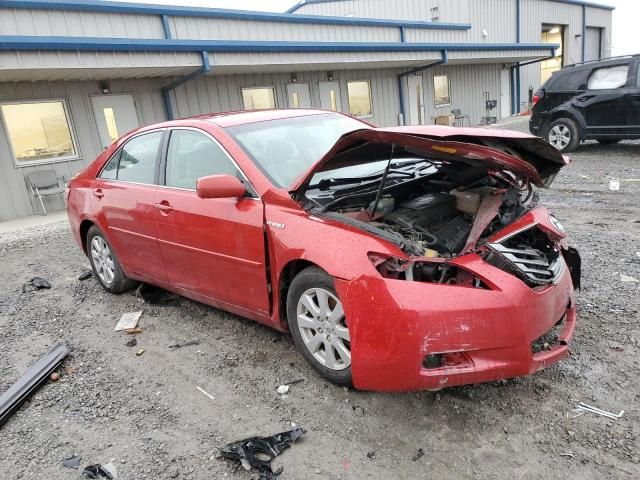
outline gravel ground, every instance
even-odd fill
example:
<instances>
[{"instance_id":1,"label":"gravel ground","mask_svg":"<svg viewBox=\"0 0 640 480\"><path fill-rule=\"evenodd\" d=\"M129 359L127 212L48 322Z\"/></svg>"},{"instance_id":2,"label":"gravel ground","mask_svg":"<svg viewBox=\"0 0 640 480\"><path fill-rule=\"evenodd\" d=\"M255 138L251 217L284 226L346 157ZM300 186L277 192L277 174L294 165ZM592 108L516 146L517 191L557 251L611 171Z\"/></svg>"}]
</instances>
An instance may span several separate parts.
<instances>
[{"instance_id":1,"label":"gravel ground","mask_svg":"<svg viewBox=\"0 0 640 480\"><path fill-rule=\"evenodd\" d=\"M449 478L536 479L540 478L611 479L640 478L639 283L621 281L621 273L640 280L640 143L625 143L606 147L590 142L571 155L575 162L561 172L552 188L541 195L565 226L583 258L583 288L579 296L579 323L570 359L530 377L487 384L446 389L437 393L385 394L352 391L330 385L315 374L294 349L290 337L244 319L182 298L164 307L144 305L131 293L116 296L105 293L94 278L81 282L76 279L89 263L74 243L65 222L0 235L0 391L4 391L44 352L61 340L72 346L72 354L63 364L61 381L45 384L0 430L0 479L80 479L80 471L63 468L61 459L74 454L82 456L81 466L113 460L120 479L249 479L251 474L217 457L217 448L228 441L255 434L270 434L287 429L293 421L309 432L273 463L285 469L281 479ZM121 313L143 309L136 347L125 346L131 336L112 330ZM571 420L565 415L581 400L611 411L626 410L618 422L590 414ZM53 289L22 293L21 283L36 275L49 279ZM302 378L284 399L276 393L277 385ZM172 350L169 344L197 338L201 344ZM611 178L621 180L620 191L608 190ZM424 457L411 461L418 448L424 449ZM198 386L213 396L213 400L197 390ZM509 128L525 129L519 121Z\"/></svg>"}]
</instances>

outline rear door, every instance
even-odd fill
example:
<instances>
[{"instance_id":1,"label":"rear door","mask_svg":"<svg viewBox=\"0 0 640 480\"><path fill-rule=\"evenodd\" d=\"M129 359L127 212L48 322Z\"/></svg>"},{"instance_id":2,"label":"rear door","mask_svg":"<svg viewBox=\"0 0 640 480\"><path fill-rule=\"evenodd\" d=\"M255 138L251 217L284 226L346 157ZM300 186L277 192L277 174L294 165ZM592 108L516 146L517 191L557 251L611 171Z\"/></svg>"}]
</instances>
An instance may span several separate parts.
<instances>
[{"instance_id":1,"label":"rear door","mask_svg":"<svg viewBox=\"0 0 640 480\"><path fill-rule=\"evenodd\" d=\"M629 112L627 79L629 71L629 63L615 65L596 68L590 73L587 82L587 91L581 94L575 98L574 104L583 115L585 120L587 136L608 136L623 135L627 133Z\"/></svg>"},{"instance_id":2,"label":"rear door","mask_svg":"<svg viewBox=\"0 0 640 480\"><path fill-rule=\"evenodd\" d=\"M244 198L200 199L195 192L197 179L208 175L221 174L237 176L251 190L249 183L224 149L211 135L201 130L192 128L176 128L171 131L165 156L161 169L161 185L155 194L155 203L160 206L156 214L156 227L169 282L178 287L189 290L221 302L237 306L250 311L268 314L269 306L265 260L264 225L264 210L262 202L255 193L248 193Z\"/></svg>"},{"instance_id":3,"label":"rear door","mask_svg":"<svg viewBox=\"0 0 640 480\"><path fill-rule=\"evenodd\" d=\"M156 236L155 221L157 210L154 205L154 198L157 187L157 176L164 130L156 130L137 135L128 140L109 160L97 178L93 190L93 202L100 222L107 231L106 233L117 255L127 274L162 281L167 280Z\"/></svg>"}]
</instances>

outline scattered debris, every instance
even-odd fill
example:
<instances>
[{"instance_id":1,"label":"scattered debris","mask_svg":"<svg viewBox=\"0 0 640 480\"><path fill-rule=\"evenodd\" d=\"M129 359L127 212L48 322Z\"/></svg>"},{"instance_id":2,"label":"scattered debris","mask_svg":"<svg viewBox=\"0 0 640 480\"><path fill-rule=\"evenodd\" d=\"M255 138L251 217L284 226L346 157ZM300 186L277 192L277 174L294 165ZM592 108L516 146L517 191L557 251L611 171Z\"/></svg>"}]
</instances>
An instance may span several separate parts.
<instances>
[{"instance_id":1,"label":"scattered debris","mask_svg":"<svg viewBox=\"0 0 640 480\"><path fill-rule=\"evenodd\" d=\"M140 317L144 311L137 311L135 312L128 312L123 314L114 329L114 331L129 330L133 329L136 327Z\"/></svg>"},{"instance_id":2,"label":"scattered debris","mask_svg":"<svg viewBox=\"0 0 640 480\"><path fill-rule=\"evenodd\" d=\"M166 305L178 300L180 296L157 287L142 283L136 291L136 297L142 299L145 303L153 305Z\"/></svg>"},{"instance_id":3,"label":"scattered debris","mask_svg":"<svg viewBox=\"0 0 640 480\"><path fill-rule=\"evenodd\" d=\"M239 461L246 470L257 469L260 475L260 480L271 480L275 479L282 473L283 469L281 468L274 472L271 465L273 459L305 433L303 429L299 427L294 427L291 430L279 433L269 437L252 437L228 444L219 449L222 456L225 458Z\"/></svg>"},{"instance_id":4,"label":"scattered debris","mask_svg":"<svg viewBox=\"0 0 640 480\"><path fill-rule=\"evenodd\" d=\"M52 372L49 378L51 382L57 382L60 378L60 377L59 373L55 372Z\"/></svg>"},{"instance_id":5,"label":"scattered debris","mask_svg":"<svg viewBox=\"0 0 640 480\"><path fill-rule=\"evenodd\" d=\"M573 459L574 457L574 455L570 452L566 453L560 453L559 455L564 457L568 457Z\"/></svg>"},{"instance_id":6,"label":"scattered debris","mask_svg":"<svg viewBox=\"0 0 640 480\"><path fill-rule=\"evenodd\" d=\"M183 347L195 345L199 345L200 341L197 339L192 339L194 340L189 340L181 343L177 343L169 346L168 348L173 349L178 349Z\"/></svg>"},{"instance_id":7,"label":"scattered debris","mask_svg":"<svg viewBox=\"0 0 640 480\"><path fill-rule=\"evenodd\" d=\"M620 181L614 180L610 180L609 185L609 190L613 191L617 191L620 190Z\"/></svg>"},{"instance_id":8,"label":"scattered debris","mask_svg":"<svg viewBox=\"0 0 640 480\"><path fill-rule=\"evenodd\" d=\"M620 281L625 282L630 282L637 283L638 281L636 278L620 273Z\"/></svg>"},{"instance_id":9,"label":"scattered debris","mask_svg":"<svg viewBox=\"0 0 640 480\"><path fill-rule=\"evenodd\" d=\"M288 384L287 386L286 384L284 385L280 385L277 389L277 393L282 396L284 396L288 394L290 388Z\"/></svg>"},{"instance_id":10,"label":"scattered debris","mask_svg":"<svg viewBox=\"0 0 640 480\"><path fill-rule=\"evenodd\" d=\"M352 408L356 416L360 417L364 416L365 412L364 408L358 405L353 405Z\"/></svg>"},{"instance_id":11,"label":"scattered debris","mask_svg":"<svg viewBox=\"0 0 640 480\"><path fill-rule=\"evenodd\" d=\"M69 468L78 469L81 460L81 456L74 455L74 456L69 457L63 459L63 466L67 468Z\"/></svg>"},{"instance_id":12,"label":"scattered debris","mask_svg":"<svg viewBox=\"0 0 640 480\"><path fill-rule=\"evenodd\" d=\"M22 285L22 292L25 293L28 291L31 291L43 289L50 289L51 287L50 283L46 280L40 277L33 277L27 282Z\"/></svg>"},{"instance_id":13,"label":"scattered debris","mask_svg":"<svg viewBox=\"0 0 640 480\"><path fill-rule=\"evenodd\" d=\"M305 381L304 377L290 381L286 382L282 385L286 385L291 386Z\"/></svg>"},{"instance_id":14,"label":"scattered debris","mask_svg":"<svg viewBox=\"0 0 640 480\"><path fill-rule=\"evenodd\" d=\"M93 464L95 465L90 465L85 468L82 473L86 476L91 479L98 479L102 477L110 479L114 478L110 472L104 469L104 467L99 464Z\"/></svg>"},{"instance_id":15,"label":"scattered debris","mask_svg":"<svg viewBox=\"0 0 640 480\"><path fill-rule=\"evenodd\" d=\"M134 338L133 338L128 341L127 341L125 345L128 347L132 347L137 345L137 340Z\"/></svg>"},{"instance_id":16,"label":"scattered debris","mask_svg":"<svg viewBox=\"0 0 640 480\"><path fill-rule=\"evenodd\" d=\"M423 456L424 456L424 450L421 448L419 448L416 452L416 453L412 458L411 460L415 462Z\"/></svg>"},{"instance_id":17,"label":"scattered debris","mask_svg":"<svg viewBox=\"0 0 640 480\"><path fill-rule=\"evenodd\" d=\"M4 424L8 419L19 407L58 367L64 359L70 352L70 348L66 345L62 344L58 344L46 353L23 374L18 381L11 386L5 393L0 396L0 426Z\"/></svg>"},{"instance_id":18,"label":"scattered debris","mask_svg":"<svg viewBox=\"0 0 640 480\"><path fill-rule=\"evenodd\" d=\"M136 356L142 356L145 352L145 350L144 349L140 349L136 352Z\"/></svg>"},{"instance_id":19,"label":"scattered debris","mask_svg":"<svg viewBox=\"0 0 640 480\"><path fill-rule=\"evenodd\" d=\"M102 470L110 476L109 478L114 479L112 480L117 480L117 469L115 465L114 466L113 461L110 461L110 462L104 465L102 465Z\"/></svg>"},{"instance_id":20,"label":"scattered debris","mask_svg":"<svg viewBox=\"0 0 640 480\"><path fill-rule=\"evenodd\" d=\"M205 395L210 398L210 399L215 401L215 397L214 397L207 392L203 389L201 387L197 386L197 390L204 394Z\"/></svg>"},{"instance_id":21,"label":"scattered debris","mask_svg":"<svg viewBox=\"0 0 640 480\"><path fill-rule=\"evenodd\" d=\"M79 275L78 280L81 281L87 280L93 276L93 274L92 270L83 270L83 272Z\"/></svg>"},{"instance_id":22,"label":"scattered debris","mask_svg":"<svg viewBox=\"0 0 640 480\"><path fill-rule=\"evenodd\" d=\"M138 327L130 329L126 330L125 329L125 333L130 335L142 333L142 328Z\"/></svg>"},{"instance_id":23,"label":"scattered debris","mask_svg":"<svg viewBox=\"0 0 640 480\"><path fill-rule=\"evenodd\" d=\"M367 458L372 459L372 460L376 458L376 453L375 451L371 451L367 453Z\"/></svg>"},{"instance_id":24,"label":"scattered debris","mask_svg":"<svg viewBox=\"0 0 640 480\"><path fill-rule=\"evenodd\" d=\"M577 407L574 411L581 410L610 418L616 420L622 417L624 413L624 410L622 410L617 414L599 409L599 408L591 406L586 403L580 402Z\"/></svg>"}]
</instances>

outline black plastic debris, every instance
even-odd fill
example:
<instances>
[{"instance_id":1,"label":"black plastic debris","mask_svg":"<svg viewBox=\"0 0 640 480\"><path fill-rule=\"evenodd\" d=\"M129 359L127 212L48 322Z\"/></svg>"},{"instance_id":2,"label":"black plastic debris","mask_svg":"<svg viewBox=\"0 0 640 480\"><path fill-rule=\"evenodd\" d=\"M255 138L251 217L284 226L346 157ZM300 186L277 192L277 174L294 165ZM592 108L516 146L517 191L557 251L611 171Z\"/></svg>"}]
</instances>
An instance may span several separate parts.
<instances>
[{"instance_id":1,"label":"black plastic debris","mask_svg":"<svg viewBox=\"0 0 640 480\"><path fill-rule=\"evenodd\" d=\"M22 285L22 292L24 293L28 291L31 291L43 289L50 289L51 287L49 282L43 278L39 277L33 277L27 282Z\"/></svg>"},{"instance_id":2,"label":"black plastic debris","mask_svg":"<svg viewBox=\"0 0 640 480\"><path fill-rule=\"evenodd\" d=\"M126 342L126 346L128 347L132 347L137 345L137 340L134 338Z\"/></svg>"},{"instance_id":3,"label":"black plastic debris","mask_svg":"<svg viewBox=\"0 0 640 480\"><path fill-rule=\"evenodd\" d=\"M371 451L367 453L367 458L371 459L372 460L376 458L377 456L376 452L375 451Z\"/></svg>"},{"instance_id":4,"label":"black plastic debris","mask_svg":"<svg viewBox=\"0 0 640 480\"><path fill-rule=\"evenodd\" d=\"M424 454L424 450L421 448L419 448L416 452L416 454L412 457L412 461L414 461L414 462L421 458Z\"/></svg>"},{"instance_id":5,"label":"black plastic debris","mask_svg":"<svg viewBox=\"0 0 640 480\"><path fill-rule=\"evenodd\" d=\"M76 455L63 459L63 466L67 468L69 468L78 469L80 464L81 458L81 457Z\"/></svg>"},{"instance_id":6,"label":"black plastic debris","mask_svg":"<svg viewBox=\"0 0 640 480\"><path fill-rule=\"evenodd\" d=\"M143 283L136 289L136 297L142 299L145 303L153 305L168 305L178 300L180 296L157 287Z\"/></svg>"},{"instance_id":7,"label":"black plastic debris","mask_svg":"<svg viewBox=\"0 0 640 480\"><path fill-rule=\"evenodd\" d=\"M92 278L93 273L91 270L85 270L79 275L78 280L83 281L89 279L91 276Z\"/></svg>"},{"instance_id":8,"label":"black plastic debris","mask_svg":"<svg viewBox=\"0 0 640 480\"><path fill-rule=\"evenodd\" d=\"M192 339L194 340L190 340L180 343L178 343L170 345L169 346L168 348L173 349L177 349L188 346L199 345L200 341L197 339Z\"/></svg>"},{"instance_id":9,"label":"black plastic debris","mask_svg":"<svg viewBox=\"0 0 640 480\"><path fill-rule=\"evenodd\" d=\"M82 473L87 477L91 479L97 479L101 478L114 479L111 473L103 468L100 464L93 464L95 465L90 465L85 468Z\"/></svg>"},{"instance_id":10,"label":"black plastic debris","mask_svg":"<svg viewBox=\"0 0 640 480\"><path fill-rule=\"evenodd\" d=\"M70 352L70 348L66 345L62 344L58 344L46 353L23 374L21 378L6 391L0 398L0 426L4 424L8 419L32 393L48 379L50 375L54 372Z\"/></svg>"},{"instance_id":11,"label":"black plastic debris","mask_svg":"<svg viewBox=\"0 0 640 480\"><path fill-rule=\"evenodd\" d=\"M228 459L239 461L246 470L256 469L260 475L260 480L272 480L277 478L282 472L282 468L275 472L272 470L271 461L306 432L301 427L296 427L288 431L283 432L267 437L253 437L230 443L220 449L221 455Z\"/></svg>"}]
</instances>

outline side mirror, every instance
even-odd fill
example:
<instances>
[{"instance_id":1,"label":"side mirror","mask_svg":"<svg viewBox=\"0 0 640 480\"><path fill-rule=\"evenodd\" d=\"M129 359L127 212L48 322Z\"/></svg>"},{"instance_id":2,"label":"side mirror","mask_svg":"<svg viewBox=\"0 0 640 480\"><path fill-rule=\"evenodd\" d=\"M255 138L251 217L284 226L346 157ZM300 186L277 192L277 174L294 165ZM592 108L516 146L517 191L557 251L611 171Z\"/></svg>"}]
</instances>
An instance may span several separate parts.
<instances>
[{"instance_id":1,"label":"side mirror","mask_svg":"<svg viewBox=\"0 0 640 480\"><path fill-rule=\"evenodd\" d=\"M236 198L244 196L246 192L246 188L236 177L228 175L212 175L204 177L198 179L196 185L196 192L198 197L203 199L214 198Z\"/></svg>"}]
</instances>

